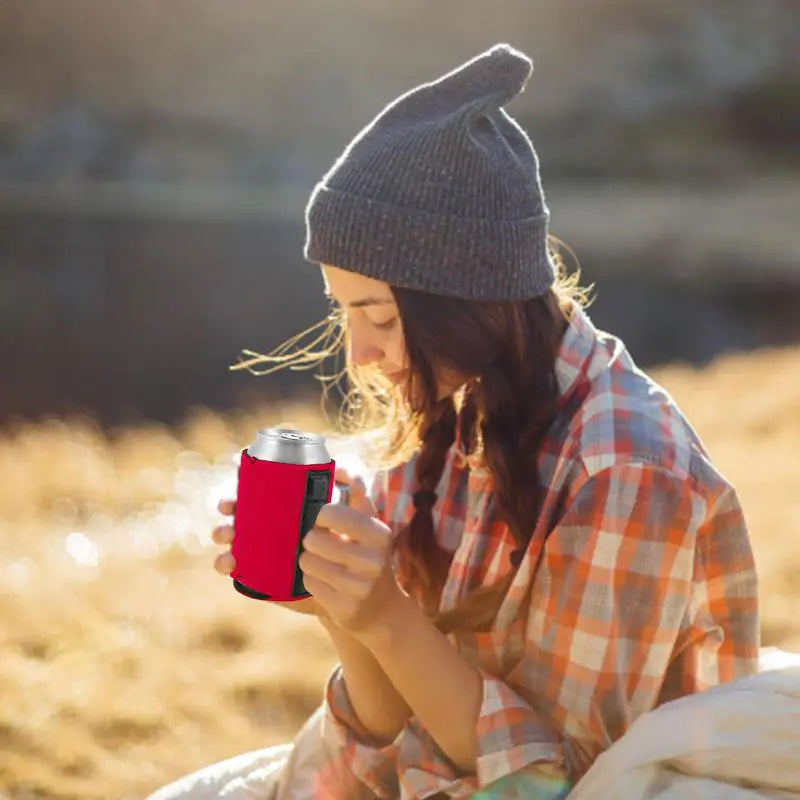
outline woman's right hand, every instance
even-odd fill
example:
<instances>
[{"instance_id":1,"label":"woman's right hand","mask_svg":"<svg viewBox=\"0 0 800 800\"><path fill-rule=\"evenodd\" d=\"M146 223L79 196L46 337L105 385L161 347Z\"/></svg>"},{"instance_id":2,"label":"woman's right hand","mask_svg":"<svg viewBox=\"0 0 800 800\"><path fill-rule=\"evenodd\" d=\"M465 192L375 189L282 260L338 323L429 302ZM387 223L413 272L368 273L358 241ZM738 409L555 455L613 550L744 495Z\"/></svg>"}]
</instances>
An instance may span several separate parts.
<instances>
[{"instance_id":1,"label":"woman's right hand","mask_svg":"<svg viewBox=\"0 0 800 800\"><path fill-rule=\"evenodd\" d=\"M363 480L357 476L352 478L343 467L335 468L334 481L350 486L350 495L348 505L371 516L375 516L377 512L367 493ZM301 600L289 601L265 601L277 605L282 606L299 613L315 615L324 620L329 617L312 596ZM230 523L218 525L213 529L211 537L214 542L221 545L231 545L234 537L234 526ZM235 567L235 562L231 550L231 548L217 555L214 561L215 570L224 575L230 575ZM218 510L223 514L232 516L235 512L235 500L225 500L218 502Z\"/></svg>"}]
</instances>

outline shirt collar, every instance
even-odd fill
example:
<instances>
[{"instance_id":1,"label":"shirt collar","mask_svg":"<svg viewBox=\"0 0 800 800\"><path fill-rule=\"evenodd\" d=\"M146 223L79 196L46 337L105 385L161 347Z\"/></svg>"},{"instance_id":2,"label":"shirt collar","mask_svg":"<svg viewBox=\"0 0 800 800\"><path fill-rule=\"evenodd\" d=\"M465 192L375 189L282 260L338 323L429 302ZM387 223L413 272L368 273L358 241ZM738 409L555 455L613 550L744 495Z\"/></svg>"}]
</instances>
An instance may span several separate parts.
<instances>
[{"instance_id":1,"label":"shirt collar","mask_svg":"<svg viewBox=\"0 0 800 800\"><path fill-rule=\"evenodd\" d=\"M583 395L588 388L589 380L586 373L595 347L598 332L588 315L577 301L572 300L572 314L564 333L555 363L555 371L559 395L558 410L563 409L577 391ZM488 474L488 470L479 454L464 454L459 426L457 424L454 448L457 461L461 466L469 466L471 472L478 474Z\"/></svg>"},{"instance_id":2,"label":"shirt collar","mask_svg":"<svg viewBox=\"0 0 800 800\"><path fill-rule=\"evenodd\" d=\"M564 405L576 389L580 388L588 381L587 372L597 341L598 331L585 311L578 302L572 300L572 315L563 337L555 364L555 372L559 390L560 408Z\"/></svg>"}]
</instances>

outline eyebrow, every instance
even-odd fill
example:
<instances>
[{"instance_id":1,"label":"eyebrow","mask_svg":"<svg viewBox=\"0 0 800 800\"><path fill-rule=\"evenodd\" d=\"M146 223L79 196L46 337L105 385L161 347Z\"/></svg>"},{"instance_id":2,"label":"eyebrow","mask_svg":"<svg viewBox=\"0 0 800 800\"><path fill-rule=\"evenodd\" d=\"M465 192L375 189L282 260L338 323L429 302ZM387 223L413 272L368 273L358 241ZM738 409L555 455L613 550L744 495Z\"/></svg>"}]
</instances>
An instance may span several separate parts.
<instances>
[{"instance_id":1,"label":"eyebrow","mask_svg":"<svg viewBox=\"0 0 800 800\"><path fill-rule=\"evenodd\" d=\"M347 305L351 308L357 308L372 305L392 304L392 300L383 298L368 297L350 303ZM327 300L335 301L335 299L330 292L326 289L324 293Z\"/></svg>"}]
</instances>

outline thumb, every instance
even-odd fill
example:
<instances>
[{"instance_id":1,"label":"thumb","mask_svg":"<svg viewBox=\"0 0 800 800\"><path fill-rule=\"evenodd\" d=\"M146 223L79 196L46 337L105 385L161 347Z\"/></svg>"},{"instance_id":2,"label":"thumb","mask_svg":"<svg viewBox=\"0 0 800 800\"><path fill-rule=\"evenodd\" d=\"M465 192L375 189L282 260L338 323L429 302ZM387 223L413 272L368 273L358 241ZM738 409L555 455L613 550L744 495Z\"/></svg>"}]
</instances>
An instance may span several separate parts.
<instances>
[{"instance_id":1,"label":"thumb","mask_svg":"<svg viewBox=\"0 0 800 800\"><path fill-rule=\"evenodd\" d=\"M337 466L334 473L334 480L349 487L349 497L348 506L370 516L377 516L377 509L369 496L365 482L360 476L350 476L346 469Z\"/></svg>"}]
</instances>

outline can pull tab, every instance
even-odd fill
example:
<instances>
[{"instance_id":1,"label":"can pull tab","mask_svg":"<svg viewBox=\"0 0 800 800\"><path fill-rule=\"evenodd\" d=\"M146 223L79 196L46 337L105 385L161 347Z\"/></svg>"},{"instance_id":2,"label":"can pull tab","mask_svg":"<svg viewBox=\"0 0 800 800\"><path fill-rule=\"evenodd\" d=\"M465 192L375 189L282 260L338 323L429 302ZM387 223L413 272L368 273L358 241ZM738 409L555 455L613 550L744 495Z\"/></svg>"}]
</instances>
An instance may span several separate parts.
<instances>
[{"instance_id":1,"label":"can pull tab","mask_svg":"<svg viewBox=\"0 0 800 800\"><path fill-rule=\"evenodd\" d=\"M283 439L299 441L309 441L310 437L304 434L291 432L292 431L285 431L280 434Z\"/></svg>"}]
</instances>

